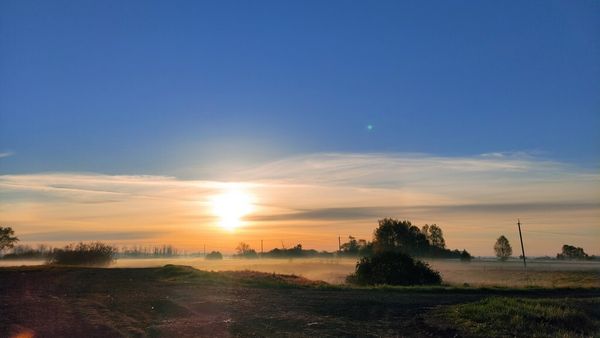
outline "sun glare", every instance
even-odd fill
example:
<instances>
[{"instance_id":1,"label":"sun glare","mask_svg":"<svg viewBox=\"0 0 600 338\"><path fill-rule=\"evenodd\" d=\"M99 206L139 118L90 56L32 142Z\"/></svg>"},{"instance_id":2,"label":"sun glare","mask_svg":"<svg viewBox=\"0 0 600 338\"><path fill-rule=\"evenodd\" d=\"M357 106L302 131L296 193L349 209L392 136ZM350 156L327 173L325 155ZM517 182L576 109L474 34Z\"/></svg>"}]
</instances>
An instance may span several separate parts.
<instances>
[{"instance_id":1,"label":"sun glare","mask_svg":"<svg viewBox=\"0 0 600 338\"><path fill-rule=\"evenodd\" d=\"M232 231L239 227L243 222L243 217L253 211L254 208L252 196L239 188L229 188L221 194L213 197L212 202L213 213L219 217L219 225L223 228L229 231Z\"/></svg>"}]
</instances>

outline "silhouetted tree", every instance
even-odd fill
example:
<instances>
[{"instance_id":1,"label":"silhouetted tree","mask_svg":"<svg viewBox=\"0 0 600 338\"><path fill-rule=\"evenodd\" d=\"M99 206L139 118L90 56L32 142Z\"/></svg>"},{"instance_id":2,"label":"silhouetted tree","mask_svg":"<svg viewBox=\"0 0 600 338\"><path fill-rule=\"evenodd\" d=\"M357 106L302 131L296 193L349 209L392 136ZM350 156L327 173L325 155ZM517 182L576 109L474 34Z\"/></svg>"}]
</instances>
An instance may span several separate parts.
<instances>
[{"instance_id":1,"label":"silhouetted tree","mask_svg":"<svg viewBox=\"0 0 600 338\"><path fill-rule=\"evenodd\" d=\"M14 247L14 243L15 243L20 240L15 236L14 235L14 230L10 227L0 227L0 252L1 252L5 249L9 249Z\"/></svg>"},{"instance_id":2,"label":"silhouetted tree","mask_svg":"<svg viewBox=\"0 0 600 338\"><path fill-rule=\"evenodd\" d=\"M367 244L361 255L368 255L382 251L400 251L418 257L445 258L461 258L461 251L455 250L450 250L446 248L441 227L435 225L426 225L421 229L406 220L400 221L394 219L386 218L379 221L379 225L374 234L374 239L371 245Z\"/></svg>"},{"instance_id":3,"label":"silhouetted tree","mask_svg":"<svg viewBox=\"0 0 600 338\"><path fill-rule=\"evenodd\" d=\"M583 250L583 248L573 246L564 244L562 247L562 252L558 254L557 255L557 259L584 259L588 258L588 254Z\"/></svg>"},{"instance_id":4,"label":"silhouetted tree","mask_svg":"<svg viewBox=\"0 0 600 338\"><path fill-rule=\"evenodd\" d=\"M223 258L222 254L220 252L216 251L212 251L206 255L205 259L210 260L222 260Z\"/></svg>"},{"instance_id":5,"label":"silhouetted tree","mask_svg":"<svg viewBox=\"0 0 600 338\"><path fill-rule=\"evenodd\" d=\"M248 244L244 242L240 242L236 248L237 254L234 256L242 258L258 258L258 256L255 250L251 249L251 248Z\"/></svg>"},{"instance_id":6,"label":"silhouetted tree","mask_svg":"<svg viewBox=\"0 0 600 338\"><path fill-rule=\"evenodd\" d=\"M401 221L389 218L379 220L379 225L374 234L374 248L376 252L391 251L401 251L418 256L422 256L428 253L430 246L426 236L415 226L409 221L405 220Z\"/></svg>"},{"instance_id":7,"label":"silhouetted tree","mask_svg":"<svg viewBox=\"0 0 600 338\"><path fill-rule=\"evenodd\" d=\"M413 259L410 255L396 251L382 251L376 253L371 257L364 257L360 259L356 266L355 273L347 277L347 282L362 285L376 285L380 284L399 285L414 285L441 284L442 280L440 274L436 271L430 268L428 264L418 260Z\"/></svg>"},{"instance_id":8,"label":"silhouetted tree","mask_svg":"<svg viewBox=\"0 0 600 338\"><path fill-rule=\"evenodd\" d=\"M441 228L435 224L429 225L425 224L422 228L422 232L426 237L430 244L436 247L444 249L446 245L444 240L443 233Z\"/></svg>"},{"instance_id":9,"label":"silhouetted tree","mask_svg":"<svg viewBox=\"0 0 600 338\"><path fill-rule=\"evenodd\" d=\"M465 262L471 261L472 257L470 253L465 250L463 250L460 254L460 260L463 261L467 261Z\"/></svg>"},{"instance_id":10,"label":"silhouetted tree","mask_svg":"<svg viewBox=\"0 0 600 338\"><path fill-rule=\"evenodd\" d=\"M352 236L347 237L349 240L341 245L339 254L344 255L351 256L364 255L368 255L366 251L370 250L370 243L363 239L357 239Z\"/></svg>"},{"instance_id":11,"label":"silhouetted tree","mask_svg":"<svg viewBox=\"0 0 600 338\"><path fill-rule=\"evenodd\" d=\"M507 238L503 235L501 235L497 240L494 246L495 253L498 258L504 261L508 259L512 254L512 248Z\"/></svg>"},{"instance_id":12,"label":"silhouetted tree","mask_svg":"<svg viewBox=\"0 0 600 338\"><path fill-rule=\"evenodd\" d=\"M240 242L236 248L237 254L242 255L251 250L250 245L244 242Z\"/></svg>"}]
</instances>

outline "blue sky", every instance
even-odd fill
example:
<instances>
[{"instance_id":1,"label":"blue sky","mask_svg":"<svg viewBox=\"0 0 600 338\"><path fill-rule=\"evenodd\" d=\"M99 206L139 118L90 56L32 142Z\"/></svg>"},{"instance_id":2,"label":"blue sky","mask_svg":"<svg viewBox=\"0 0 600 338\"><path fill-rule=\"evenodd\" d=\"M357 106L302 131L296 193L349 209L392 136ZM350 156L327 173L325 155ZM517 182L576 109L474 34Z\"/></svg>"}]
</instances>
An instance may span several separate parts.
<instances>
[{"instance_id":1,"label":"blue sky","mask_svg":"<svg viewBox=\"0 0 600 338\"><path fill-rule=\"evenodd\" d=\"M336 152L406 152L453 156L522 151L587 167L599 168L600 147L600 4L595 1L462 2L258 1L247 2L69 1L2 1L0 11L0 152L14 154L0 161L1 172L80 171L195 175L181 168L197 168L199 175L211 166L228 165L239 166L301 153Z\"/></svg>"},{"instance_id":2,"label":"blue sky","mask_svg":"<svg viewBox=\"0 0 600 338\"><path fill-rule=\"evenodd\" d=\"M99 239L138 245L170 244L196 251L200 242L231 253L240 241L277 247L282 243L335 251L338 235L370 238L378 218L393 217L442 226L450 248L465 248L477 255L491 255L493 243L500 233L517 242L516 219L520 217L531 255L554 255L565 242L597 254L600 212L600 3L596 1L130 1L0 1L0 224L12 225L25 243ZM237 231L225 231L222 224L234 215Z\"/></svg>"}]
</instances>

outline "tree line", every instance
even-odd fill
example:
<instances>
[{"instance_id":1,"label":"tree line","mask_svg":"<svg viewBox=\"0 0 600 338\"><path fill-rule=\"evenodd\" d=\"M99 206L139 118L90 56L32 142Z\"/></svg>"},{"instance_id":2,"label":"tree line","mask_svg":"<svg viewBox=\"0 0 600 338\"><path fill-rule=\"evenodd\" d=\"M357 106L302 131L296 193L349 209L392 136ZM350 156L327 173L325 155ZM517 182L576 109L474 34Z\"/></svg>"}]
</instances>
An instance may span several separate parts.
<instances>
[{"instance_id":1,"label":"tree line","mask_svg":"<svg viewBox=\"0 0 600 338\"><path fill-rule=\"evenodd\" d=\"M408 221L386 218L378 221L378 226L374 232L373 240L369 241L349 236L347 241L342 244L337 252L318 251L313 249L304 249L301 243L289 248L275 248L266 252L259 253L246 243L242 241L236 248L235 258L329 258L337 256L348 257L369 257L380 251L401 251L412 256L420 258L457 258L468 262L472 257L467 250L449 250L446 246L442 228L435 224L430 225L426 224L420 228ZM84 243L57 248L42 244L34 248L27 245L15 245L19 240L11 227L0 227L0 250L3 259L42 259L53 262L54 257L65 251L85 251L89 249ZM190 256L204 256L208 259L222 259L223 255L217 251L213 251L205 255L199 252L189 253L177 249L170 245L148 247L136 246L119 248L110 246L111 260L119 258L148 258ZM565 244L556 256L557 259L570 260L597 259L597 257L588 255L583 248ZM507 238L503 235L496 240L494 248L497 257L502 260L506 260L512 256L512 248Z\"/></svg>"},{"instance_id":2,"label":"tree line","mask_svg":"<svg viewBox=\"0 0 600 338\"><path fill-rule=\"evenodd\" d=\"M585 252L583 248L571 245L565 244L562 247L561 252L556 254L556 259L563 260L594 260L598 258L593 255L589 255ZM494 251L496 255L501 261L505 261L511 257L513 253L511 244L507 238L502 234L496 241L494 245Z\"/></svg>"}]
</instances>

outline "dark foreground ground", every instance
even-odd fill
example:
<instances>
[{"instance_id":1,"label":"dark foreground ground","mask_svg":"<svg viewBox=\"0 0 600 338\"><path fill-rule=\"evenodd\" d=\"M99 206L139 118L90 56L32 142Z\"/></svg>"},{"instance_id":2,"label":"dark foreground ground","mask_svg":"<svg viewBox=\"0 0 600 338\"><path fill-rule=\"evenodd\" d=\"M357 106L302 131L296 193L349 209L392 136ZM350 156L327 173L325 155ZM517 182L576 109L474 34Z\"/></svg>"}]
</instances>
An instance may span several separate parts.
<instances>
[{"instance_id":1,"label":"dark foreground ground","mask_svg":"<svg viewBox=\"0 0 600 338\"><path fill-rule=\"evenodd\" d=\"M598 336L600 332L600 289L488 289L466 288L363 288L337 287L296 277L252 272L205 272L186 267L102 269L98 268L43 267L0 268L0 337L119 337L123 336L184 337L273 336L280 337L407 336Z\"/></svg>"}]
</instances>

